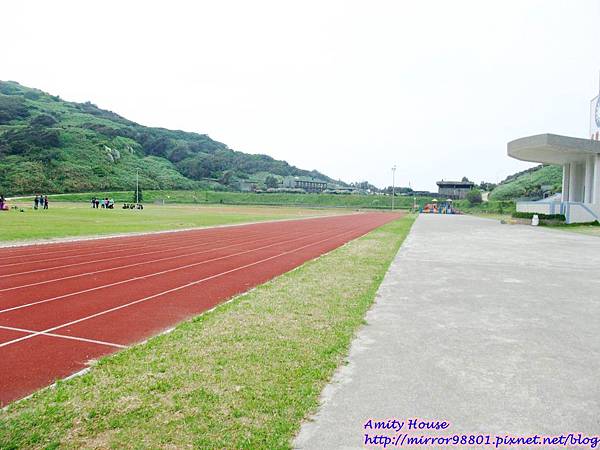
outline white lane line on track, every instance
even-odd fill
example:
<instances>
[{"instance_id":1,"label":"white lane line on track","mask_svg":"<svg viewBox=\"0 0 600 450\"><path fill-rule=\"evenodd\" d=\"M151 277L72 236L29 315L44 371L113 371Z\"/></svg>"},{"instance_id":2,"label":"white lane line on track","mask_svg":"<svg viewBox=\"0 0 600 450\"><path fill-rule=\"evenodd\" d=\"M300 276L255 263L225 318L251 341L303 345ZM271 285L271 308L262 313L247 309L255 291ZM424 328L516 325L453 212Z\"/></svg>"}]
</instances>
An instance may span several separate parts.
<instances>
[{"instance_id":1,"label":"white lane line on track","mask_svg":"<svg viewBox=\"0 0 600 450\"><path fill-rule=\"evenodd\" d=\"M113 260L129 258L166 252L171 251L176 251L178 247L172 247L160 250L155 250L148 252L132 254L94 260L80 262L59 266L47 267L26 271L9 274L0 275L0 278L6 278L34 273L44 272L52 270L62 269L72 267L89 264L93 264L101 262L113 261ZM215 242L204 242L191 245L187 248L191 248L209 245ZM134 252L135 249L128 248L126 251ZM16 265L28 264L26 263L17 263ZM47 261L54 261L55 259L44 260ZM43 261L34 261L34 263L41 262L45 262ZM225 239L225 241L229 241L233 239ZM180 244L179 248L181 248Z\"/></svg>"},{"instance_id":2,"label":"white lane line on track","mask_svg":"<svg viewBox=\"0 0 600 450\"><path fill-rule=\"evenodd\" d=\"M350 234L362 227L358 227L347 232L343 233L302 246L267 258L207 277L149 296L121 305L81 318L37 332L33 334L14 339L0 344L0 348L30 339L38 335L49 333L68 326L76 324L119 310L169 294L228 274L260 264L301 250L305 248ZM365 234L370 230L356 237L357 238Z\"/></svg>"},{"instance_id":3,"label":"white lane line on track","mask_svg":"<svg viewBox=\"0 0 600 450\"><path fill-rule=\"evenodd\" d=\"M108 272L147 264L182 258L204 253L208 253L244 244L259 242L269 238L263 238L250 241L245 241L221 247L205 250L162 258L119 266L88 272L47 280L0 289L0 293L24 288L57 282L89 275Z\"/></svg>"},{"instance_id":4,"label":"white lane line on track","mask_svg":"<svg viewBox=\"0 0 600 450\"><path fill-rule=\"evenodd\" d=\"M71 249L59 250L48 252L33 253L21 255L15 255L3 256L3 260L5 261L9 259L23 258L27 258L45 255L55 255L65 253L74 252L74 255L68 255L44 260L34 261L35 262L39 262L51 260L62 259L70 257L76 257L82 255L80 251L81 249L73 248ZM97 252L92 248L87 248L92 246L84 246L83 250L93 250L89 253L85 253L84 255L94 255L104 253L108 253L112 251L116 251L118 250L105 250L107 249L118 249L123 247L124 243L116 243L118 244L102 245L102 249L107 251ZM4 267L12 265L23 264L21 261L17 263L13 263L2 265L0 267ZM143 244L140 246L146 247L152 244ZM99 243L93 243L97 246Z\"/></svg>"},{"instance_id":5,"label":"white lane line on track","mask_svg":"<svg viewBox=\"0 0 600 450\"><path fill-rule=\"evenodd\" d=\"M0 310L0 314L57 300L67 298L72 296L103 289L130 282L145 279L164 274L205 264L216 261L254 252L278 245L308 238L309 236L304 235L298 238L290 239L281 241L261 247L240 252L234 254L193 263L186 265L149 274L115 282L96 287L78 291L37 301ZM196 253L205 253L225 248L248 243L258 242L266 239L261 239L242 243ZM114 270L112 269L106 269L103 271ZM330 231L318 233L323 234Z\"/></svg>"},{"instance_id":6,"label":"white lane line on track","mask_svg":"<svg viewBox=\"0 0 600 450\"><path fill-rule=\"evenodd\" d=\"M0 265L0 268L11 267L22 265L55 261L72 258L93 256L110 253L123 252L133 252L150 247L163 246L167 245L167 248L159 251L164 251L175 250L178 248L175 244L182 242L181 236L170 237L169 239L162 242L147 244L124 243L101 247L103 251L96 251L88 253L87 248L85 253L31 261L16 262ZM192 240L199 237L214 241L215 238L221 239L226 235L220 236L189 236ZM56 266L37 270L37 271L48 270L59 268L67 267L69 266ZM206 241L195 243L192 247L200 245L207 245ZM31 271L27 271L8 275L11 276L22 274L31 273ZM227 239L237 239L243 236L230 237ZM122 258L131 256L130 255L124 256L115 256L115 259L121 257ZM76 252L78 249L72 249L67 252ZM107 248L114 248L118 248L104 251ZM89 263L99 262L93 260ZM48 252L48 254L54 254L54 252ZM112 259L110 258L103 260L106 261ZM33 257L38 255L29 255ZM224 232L224 230L218 230ZM84 265L86 262L82 262ZM59 253L60 251L55 252Z\"/></svg>"},{"instance_id":7,"label":"white lane line on track","mask_svg":"<svg viewBox=\"0 0 600 450\"><path fill-rule=\"evenodd\" d=\"M100 241L116 240L123 239L128 240L148 236L159 236L171 234L200 232L224 229L229 228L241 228L254 225L271 224L276 224L281 222L312 221L331 218L336 218L362 214L362 212L350 212L338 213L331 215L322 215L299 217L293 217L282 219L276 219L260 221L233 223L177 229L165 230L159 230L143 232L132 232L108 235L84 236L75 236L60 238L50 238L50 240L37 240L29 242L17 242L10 244L0 241L0 252L9 251L14 251L29 247L36 247L58 245L88 243L92 243ZM34 256L42 253L35 253L24 255L14 255L6 256L6 258L12 258L26 256ZM44 254L52 254L55 252L47 252ZM69 250L61 250L60 252L71 251Z\"/></svg>"},{"instance_id":8,"label":"white lane line on track","mask_svg":"<svg viewBox=\"0 0 600 450\"><path fill-rule=\"evenodd\" d=\"M0 275L0 278L7 278L34 273L45 272L51 270L61 269L83 265L109 261L153 254L168 252L177 250L176 245L165 249L152 251L143 253L138 253L134 255L126 255L80 262L58 266L47 267L14 273ZM70 256L27 262L22 262L0 265L0 268L7 267L13 267L19 265L40 263L45 262L71 258L75 258L80 255ZM126 251L132 252L137 250L135 246L131 246L121 250L114 250L106 252L96 252L92 254L85 253L85 257L93 255ZM210 244L215 242L214 240L211 242L201 242L188 247L191 248ZM239 239L240 236L231 238L221 239L217 242L229 241ZM167 243L175 244L183 241L171 239ZM147 245L142 245L141 248L149 247ZM258 234L254 230L253 235Z\"/></svg>"},{"instance_id":9,"label":"white lane line on track","mask_svg":"<svg viewBox=\"0 0 600 450\"><path fill-rule=\"evenodd\" d=\"M21 332L31 334L48 336L57 338L61 338L71 340L75 340L84 342L97 344L114 347L123 349L128 347L127 346L110 342L91 339L76 336L72 336L53 333L47 332L40 332L21 328L5 326L0 326L0 329Z\"/></svg>"},{"instance_id":10,"label":"white lane line on track","mask_svg":"<svg viewBox=\"0 0 600 450\"><path fill-rule=\"evenodd\" d=\"M67 250L58 250L54 252L44 252L36 254L17 255L7 256L2 256L4 261L11 259L22 258L28 258L32 257L45 255L50 254L59 254L63 253L74 252L74 255L68 255L63 257L48 259L39 261L45 261L59 259L63 259L67 257L75 257L81 255L81 253L77 253L78 249L71 249ZM104 249L111 248L118 248L123 246L119 244L114 244L107 246L103 247ZM20 262L18 263L13 263L0 265L0 268L9 266L17 264L23 264ZM91 254L98 254L96 251ZM107 251L102 253L110 252L110 250Z\"/></svg>"}]
</instances>

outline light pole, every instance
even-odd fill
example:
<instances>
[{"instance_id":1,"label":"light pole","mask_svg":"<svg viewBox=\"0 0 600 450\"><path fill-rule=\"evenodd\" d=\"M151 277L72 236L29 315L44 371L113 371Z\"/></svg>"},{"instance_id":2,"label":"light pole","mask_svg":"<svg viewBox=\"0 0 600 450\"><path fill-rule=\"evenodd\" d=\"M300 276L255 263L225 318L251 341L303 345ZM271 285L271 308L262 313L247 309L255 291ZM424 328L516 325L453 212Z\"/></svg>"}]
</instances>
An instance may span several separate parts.
<instances>
[{"instance_id":1,"label":"light pole","mask_svg":"<svg viewBox=\"0 0 600 450\"><path fill-rule=\"evenodd\" d=\"M396 166L395 164L392 168L392 178L393 176L392 185L392 204L391 208L393 212L394 209L395 191L395 176Z\"/></svg>"},{"instance_id":2,"label":"light pole","mask_svg":"<svg viewBox=\"0 0 600 450\"><path fill-rule=\"evenodd\" d=\"M139 204L139 168L137 168L136 171L136 205Z\"/></svg>"}]
</instances>

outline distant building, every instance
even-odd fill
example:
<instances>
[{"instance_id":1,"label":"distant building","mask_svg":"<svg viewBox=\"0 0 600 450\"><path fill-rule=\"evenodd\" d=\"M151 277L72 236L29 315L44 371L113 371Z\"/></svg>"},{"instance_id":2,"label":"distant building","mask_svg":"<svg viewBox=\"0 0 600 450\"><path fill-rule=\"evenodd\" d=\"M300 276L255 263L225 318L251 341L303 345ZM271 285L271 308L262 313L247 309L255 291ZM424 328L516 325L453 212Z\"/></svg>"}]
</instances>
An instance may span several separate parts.
<instances>
[{"instance_id":1,"label":"distant building","mask_svg":"<svg viewBox=\"0 0 600 450\"><path fill-rule=\"evenodd\" d=\"M600 94L591 100L590 111L590 139L586 139L550 134L544 134L525 137L509 142L507 146L508 155L519 160L549 164L562 165L563 169L562 184L562 192L560 196L555 195L536 202L517 202L516 208L518 212L525 212L552 215L557 214L565 215L566 223L583 223L600 221ZM544 191L545 185L540 188Z\"/></svg>"},{"instance_id":2,"label":"distant building","mask_svg":"<svg viewBox=\"0 0 600 450\"><path fill-rule=\"evenodd\" d=\"M508 155L519 160L559 165L563 166L562 193L561 198L551 197L546 201L523 201L517 202L516 208L518 212L526 212L542 214L564 214L567 223L593 222L600 220L600 142L590 139L584 139L551 134L542 134L518 139L508 143Z\"/></svg>"},{"instance_id":3,"label":"distant building","mask_svg":"<svg viewBox=\"0 0 600 450\"><path fill-rule=\"evenodd\" d=\"M239 188L240 191L245 192L253 192L257 189L258 185L259 184L255 181L245 180L240 180L238 184Z\"/></svg>"},{"instance_id":4,"label":"distant building","mask_svg":"<svg viewBox=\"0 0 600 450\"><path fill-rule=\"evenodd\" d=\"M346 186L328 185L327 190L331 192L332 193L337 193L341 194L348 193L346 194L353 193L357 193L361 191L358 188L350 186Z\"/></svg>"},{"instance_id":5,"label":"distant building","mask_svg":"<svg viewBox=\"0 0 600 450\"><path fill-rule=\"evenodd\" d=\"M438 194L444 197L454 199L461 199L465 198L468 192L474 188L475 184L469 181L446 181L442 180L437 182L438 188Z\"/></svg>"},{"instance_id":6,"label":"distant building","mask_svg":"<svg viewBox=\"0 0 600 450\"><path fill-rule=\"evenodd\" d=\"M315 179L311 179L302 177L286 177L283 182L283 186L287 188L302 189L308 192L321 192L327 189L327 183L323 181Z\"/></svg>"}]
</instances>

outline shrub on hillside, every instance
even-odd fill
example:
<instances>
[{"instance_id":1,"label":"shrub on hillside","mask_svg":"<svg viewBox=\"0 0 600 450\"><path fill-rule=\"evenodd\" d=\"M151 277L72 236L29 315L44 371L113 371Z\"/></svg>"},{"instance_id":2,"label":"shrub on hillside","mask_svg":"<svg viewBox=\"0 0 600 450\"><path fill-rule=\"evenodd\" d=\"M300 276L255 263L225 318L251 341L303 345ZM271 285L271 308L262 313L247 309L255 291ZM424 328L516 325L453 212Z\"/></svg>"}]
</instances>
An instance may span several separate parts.
<instances>
[{"instance_id":1,"label":"shrub on hillside","mask_svg":"<svg viewBox=\"0 0 600 450\"><path fill-rule=\"evenodd\" d=\"M58 122L55 118L49 115L45 114L41 114L36 116L31 120L31 124L32 126L43 127L51 127L57 124Z\"/></svg>"},{"instance_id":2,"label":"shrub on hillside","mask_svg":"<svg viewBox=\"0 0 600 450\"><path fill-rule=\"evenodd\" d=\"M42 95L42 93L37 91L29 90L24 93L24 97L30 100L38 100Z\"/></svg>"},{"instance_id":3,"label":"shrub on hillside","mask_svg":"<svg viewBox=\"0 0 600 450\"><path fill-rule=\"evenodd\" d=\"M465 198L469 203L471 205L481 204L482 202L482 195L480 190L476 189L472 189L467 193Z\"/></svg>"},{"instance_id":4,"label":"shrub on hillside","mask_svg":"<svg viewBox=\"0 0 600 450\"><path fill-rule=\"evenodd\" d=\"M9 96L0 94L0 124L5 124L11 121L26 117L29 115L25 102L22 97L18 96Z\"/></svg>"},{"instance_id":5,"label":"shrub on hillside","mask_svg":"<svg viewBox=\"0 0 600 450\"><path fill-rule=\"evenodd\" d=\"M27 154L35 155L35 153L41 149L56 147L60 147L59 133L57 129L33 127L7 130L4 134L0 135L0 147L4 153L16 155Z\"/></svg>"},{"instance_id":6,"label":"shrub on hillside","mask_svg":"<svg viewBox=\"0 0 600 450\"><path fill-rule=\"evenodd\" d=\"M2 81L0 81L0 93L7 95L21 95L23 91L23 87L18 84L17 82L11 81L6 82Z\"/></svg>"},{"instance_id":7,"label":"shrub on hillside","mask_svg":"<svg viewBox=\"0 0 600 450\"><path fill-rule=\"evenodd\" d=\"M458 200L454 202L454 206L460 210L478 212L490 214L510 214L516 210L516 204L512 201L502 201L490 200L477 205L472 205L466 200Z\"/></svg>"}]
</instances>

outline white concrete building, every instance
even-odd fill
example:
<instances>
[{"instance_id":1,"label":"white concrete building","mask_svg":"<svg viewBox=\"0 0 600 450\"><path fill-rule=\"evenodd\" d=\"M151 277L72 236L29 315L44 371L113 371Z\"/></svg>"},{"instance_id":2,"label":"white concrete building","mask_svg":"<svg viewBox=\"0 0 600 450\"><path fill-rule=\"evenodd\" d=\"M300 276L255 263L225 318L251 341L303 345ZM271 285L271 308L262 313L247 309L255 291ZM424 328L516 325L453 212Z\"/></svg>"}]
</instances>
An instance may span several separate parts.
<instances>
[{"instance_id":1,"label":"white concrete building","mask_svg":"<svg viewBox=\"0 0 600 450\"><path fill-rule=\"evenodd\" d=\"M600 221L600 142L595 140L569 137L550 134L542 134L518 139L508 143L508 155L519 160L541 163L563 165L562 198L558 201L517 202L517 211L547 214L564 214L568 223L578 223Z\"/></svg>"}]
</instances>

